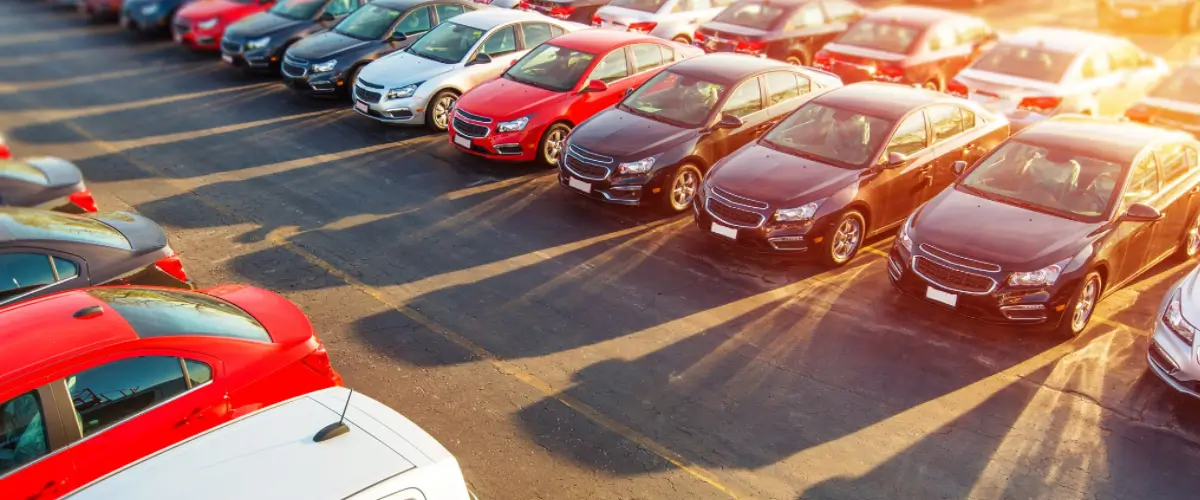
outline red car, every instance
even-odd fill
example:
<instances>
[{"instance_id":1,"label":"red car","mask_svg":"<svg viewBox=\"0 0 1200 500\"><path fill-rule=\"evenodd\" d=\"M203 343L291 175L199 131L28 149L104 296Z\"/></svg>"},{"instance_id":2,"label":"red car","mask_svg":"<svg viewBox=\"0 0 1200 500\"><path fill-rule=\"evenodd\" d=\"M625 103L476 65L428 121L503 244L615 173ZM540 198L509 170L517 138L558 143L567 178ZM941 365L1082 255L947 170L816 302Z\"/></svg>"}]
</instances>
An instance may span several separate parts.
<instances>
[{"instance_id":1,"label":"red car","mask_svg":"<svg viewBox=\"0 0 1200 500\"><path fill-rule=\"evenodd\" d=\"M2 135L0 135L0 160L7 159L11 159L11 150L7 145Z\"/></svg>"},{"instance_id":2,"label":"red car","mask_svg":"<svg viewBox=\"0 0 1200 500\"><path fill-rule=\"evenodd\" d=\"M109 21L118 19L123 0L80 0L76 8L82 13L89 22L94 22Z\"/></svg>"},{"instance_id":3,"label":"red car","mask_svg":"<svg viewBox=\"0 0 1200 500\"><path fill-rule=\"evenodd\" d=\"M1 308L0 355L0 492L2 497L45 500L58 497L159 450L228 421L282 401L342 383L304 313L280 295L247 286L221 286L197 292L158 288L104 287L64 292Z\"/></svg>"},{"instance_id":4,"label":"red car","mask_svg":"<svg viewBox=\"0 0 1200 500\"><path fill-rule=\"evenodd\" d=\"M171 30L175 42L196 50L218 50L225 29L233 23L251 15L266 11L274 5L275 0L199 0L187 4L179 9L172 22Z\"/></svg>"},{"instance_id":5,"label":"red car","mask_svg":"<svg viewBox=\"0 0 1200 500\"><path fill-rule=\"evenodd\" d=\"M539 161L555 167L567 136L573 127L602 110L619 102L627 93L675 61L702 54L699 49L642 34L601 30L583 30L562 35L545 42L518 60L500 77L482 84L463 94L455 104L449 141L461 150L487 158L509 161Z\"/></svg>"}]
</instances>

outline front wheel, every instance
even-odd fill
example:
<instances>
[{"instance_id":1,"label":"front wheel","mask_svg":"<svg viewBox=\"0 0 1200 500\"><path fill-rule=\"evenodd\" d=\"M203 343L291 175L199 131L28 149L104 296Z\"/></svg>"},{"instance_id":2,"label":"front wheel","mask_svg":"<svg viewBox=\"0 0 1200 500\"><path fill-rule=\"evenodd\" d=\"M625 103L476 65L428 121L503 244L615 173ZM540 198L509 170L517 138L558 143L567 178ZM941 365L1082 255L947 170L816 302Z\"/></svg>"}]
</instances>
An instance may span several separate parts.
<instances>
[{"instance_id":1,"label":"front wheel","mask_svg":"<svg viewBox=\"0 0 1200 500\"><path fill-rule=\"evenodd\" d=\"M426 113L426 124L428 128L434 132L444 132L449 128L450 115L454 105L459 95L453 91L445 90L437 93L430 101Z\"/></svg>"},{"instance_id":2,"label":"front wheel","mask_svg":"<svg viewBox=\"0 0 1200 500\"><path fill-rule=\"evenodd\" d=\"M1098 272L1092 270L1086 276L1066 309L1066 317L1060 319L1058 327L1059 333L1068 337L1074 337L1080 334L1087 326L1103 291L1103 282Z\"/></svg>"},{"instance_id":3,"label":"front wheel","mask_svg":"<svg viewBox=\"0 0 1200 500\"><path fill-rule=\"evenodd\" d=\"M1177 259L1181 261L1188 261L1200 254L1200 214L1197 215L1188 227L1180 243L1180 246L1177 252Z\"/></svg>"},{"instance_id":4,"label":"front wheel","mask_svg":"<svg viewBox=\"0 0 1200 500\"><path fill-rule=\"evenodd\" d=\"M840 217L830 228L826 235L821 255L822 263L828 267L841 267L848 263L859 251L866 234L866 225L864 217L857 210L849 210Z\"/></svg>"},{"instance_id":5,"label":"front wheel","mask_svg":"<svg viewBox=\"0 0 1200 500\"><path fill-rule=\"evenodd\" d=\"M553 168L557 167L565 146L566 138L572 128L563 123L556 123L547 128L539 143L538 154L538 160L542 165Z\"/></svg>"},{"instance_id":6,"label":"front wheel","mask_svg":"<svg viewBox=\"0 0 1200 500\"><path fill-rule=\"evenodd\" d=\"M676 214L687 210L692 204L701 184L702 174L698 168L691 164L684 164L677 168L668 178L662 199L664 208L671 214Z\"/></svg>"}]
</instances>

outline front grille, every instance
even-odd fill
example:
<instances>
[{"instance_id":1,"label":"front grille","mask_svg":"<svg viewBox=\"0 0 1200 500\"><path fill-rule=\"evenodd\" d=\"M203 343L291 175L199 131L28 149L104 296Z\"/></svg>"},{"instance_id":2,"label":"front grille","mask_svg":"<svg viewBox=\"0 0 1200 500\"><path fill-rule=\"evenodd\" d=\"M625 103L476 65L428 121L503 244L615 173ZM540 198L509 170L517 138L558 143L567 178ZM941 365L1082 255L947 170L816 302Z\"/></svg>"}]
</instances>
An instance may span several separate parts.
<instances>
[{"instance_id":1,"label":"front grille","mask_svg":"<svg viewBox=\"0 0 1200 500\"><path fill-rule=\"evenodd\" d=\"M458 134L470 138L481 138L486 137L489 131L488 127L470 123L461 119L456 113L453 120L453 125Z\"/></svg>"},{"instance_id":2,"label":"front grille","mask_svg":"<svg viewBox=\"0 0 1200 500\"><path fill-rule=\"evenodd\" d=\"M375 92L356 86L354 90L355 97L361 101L369 103L378 103L382 97L382 93Z\"/></svg>"},{"instance_id":3,"label":"front grille","mask_svg":"<svg viewBox=\"0 0 1200 500\"><path fill-rule=\"evenodd\" d=\"M914 270L927 281L948 290L971 294L985 294L991 292L997 283L988 277L952 268L922 256L914 258Z\"/></svg>"},{"instance_id":4,"label":"front grille","mask_svg":"<svg viewBox=\"0 0 1200 500\"><path fill-rule=\"evenodd\" d=\"M460 108L455 109L456 114L468 120L481 123L491 123L493 119L468 112Z\"/></svg>"},{"instance_id":5,"label":"front grille","mask_svg":"<svg viewBox=\"0 0 1200 500\"><path fill-rule=\"evenodd\" d=\"M711 188L714 193L728 201L754 208L766 210L770 206L766 203L741 196L715 186L711 186Z\"/></svg>"},{"instance_id":6,"label":"front grille","mask_svg":"<svg viewBox=\"0 0 1200 500\"><path fill-rule=\"evenodd\" d=\"M371 89L383 89L384 87L383 85L377 84L361 79L356 80L358 84Z\"/></svg>"},{"instance_id":7,"label":"front grille","mask_svg":"<svg viewBox=\"0 0 1200 500\"><path fill-rule=\"evenodd\" d=\"M611 164L615 160L611 157L571 144L572 145L568 145L568 151L575 154L585 161L601 164Z\"/></svg>"},{"instance_id":8,"label":"front grille","mask_svg":"<svg viewBox=\"0 0 1200 500\"><path fill-rule=\"evenodd\" d=\"M606 167L586 162L580 159L573 151L569 151L566 157L565 167L572 173L578 177L589 180L602 180L608 177L610 173L610 169Z\"/></svg>"},{"instance_id":9,"label":"front grille","mask_svg":"<svg viewBox=\"0 0 1200 500\"><path fill-rule=\"evenodd\" d=\"M923 243L918 247L923 251L935 258L959 266L984 272L1000 272L1002 268L998 265L980 261L962 256L945 250L935 246Z\"/></svg>"},{"instance_id":10,"label":"front grille","mask_svg":"<svg viewBox=\"0 0 1200 500\"><path fill-rule=\"evenodd\" d=\"M176 33L183 34L187 33L191 31L191 26L187 24L178 24L178 23L174 25L174 30Z\"/></svg>"},{"instance_id":11,"label":"front grille","mask_svg":"<svg viewBox=\"0 0 1200 500\"><path fill-rule=\"evenodd\" d=\"M222 41L221 48L223 52L230 53L239 53L241 50L241 44L237 42L226 41Z\"/></svg>"},{"instance_id":12,"label":"front grille","mask_svg":"<svg viewBox=\"0 0 1200 500\"><path fill-rule=\"evenodd\" d=\"M287 59L285 58L281 66L281 71L288 76L295 77L303 77L307 72L307 68L305 65L297 63L296 61Z\"/></svg>"},{"instance_id":13,"label":"front grille","mask_svg":"<svg viewBox=\"0 0 1200 500\"><path fill-rule=\"evenodd\" d=\"M715 196L710 196L706 199L705 208L712 216L729 225L747 228L754 228L759 226L765 221L765 217L761 214L744 209L723 200Z\"/></svg>"}]
</instances>

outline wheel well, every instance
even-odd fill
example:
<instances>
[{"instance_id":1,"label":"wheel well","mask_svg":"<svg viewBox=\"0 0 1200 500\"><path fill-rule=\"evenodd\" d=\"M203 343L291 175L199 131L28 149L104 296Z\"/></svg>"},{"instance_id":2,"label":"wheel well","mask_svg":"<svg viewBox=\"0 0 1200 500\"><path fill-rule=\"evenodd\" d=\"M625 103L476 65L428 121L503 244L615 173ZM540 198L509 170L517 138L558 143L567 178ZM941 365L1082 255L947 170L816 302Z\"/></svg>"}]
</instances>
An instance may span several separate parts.
<instances>
[{"instance_id":1,"label":"wheel well","mask_svg":"<svg viewBox=\"0 0 1200 500\"><path fill-rule=\"evenodd\" d=\"M703 159L698 156L690 155L680 160L677 164L681 164L688 163L696 165L702 174L707 174L710 167Z\"/></svg>"},{"instance_id":2,"label":"wheel well","mask_svg":"<svg viewBox=\"0 0 1200 500\"><path fill-rule=\"evenodd\" d=\"M686 40L689 45L692 41L692 36L686 33L680 33L675 35L672 39L678 39L682 38Z\"/></svg>"},{"instance_id":3,"label":"wheel well","mask_svg":"<svg viewBox=\"0 0 1200 500\"><path fill-rule=\"evenodd\" d=\"M1109 285L1107 264L1102 262L1097 265L1094 270L1100 275L1101 281L1101 293L1107 291Z\"/></svg>"},{"instance_id":4,"label":"wheel well","mask_svg":"<svg viewBox=\"0 0 1200 500\"><path fill-rule=\"evenodd\" d=\"M576 126L570 120L566 119L560 119L553 122L549 125L546 127L548 128L551 126L558 124L563 124L573 129Z\"/></svg>"},{"instance_id":5,"label":"wheel well","mask_svg":"<svg viewBox=\"0 0 1200 500\"><path fill-rule=\"evenodd\" d=\"M871 229L871 211L866 203L859 200L853 202L846 207L844 211L854 210L859 212L863 217L866 227L863 234L870 234Z\"/></svg>"}]
</instances>

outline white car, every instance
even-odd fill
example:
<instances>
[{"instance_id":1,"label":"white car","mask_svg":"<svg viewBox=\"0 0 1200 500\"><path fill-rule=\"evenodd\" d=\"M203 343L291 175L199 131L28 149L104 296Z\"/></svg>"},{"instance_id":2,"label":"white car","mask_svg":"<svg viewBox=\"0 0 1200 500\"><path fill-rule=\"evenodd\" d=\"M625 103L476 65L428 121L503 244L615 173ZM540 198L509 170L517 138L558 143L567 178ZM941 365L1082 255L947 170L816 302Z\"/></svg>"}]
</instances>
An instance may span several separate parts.
<instances>
[{"instance_id":1,"label":"white car","mask_svg":"<svg viewBox=\"0 0 1200 500\"><path fill-rule=\"evenodd\" d=\"M592 25L600 28L645 33L661 38L674 40L683 44L691 44L693 34L701 24L710 21L733 2L732 0L614 0L610 3L599 9L593 18Z\"/></svg>"},{"instance_id":2,"label":"white car","mask_svg":"<svg viewBox=\"0 0 1200 500\"><path fill-rule=\"evenodd\" d=\"M1198 267L1168 290L1157 318L1149 347L1148 362L1150 369L1161 379L1176 390L1193 397L1200 397L1200 347L1195 340L1200 323L1200 267ZM1200 252L1200 235L1189 233L1186 250L1190 253Z\"/></svg>"},{"instance_id":3,"label":"white car","mask_svg":"<svg viewBox=\"0 0 1200 500\"><path fill-rule=\"evenodd\" d=\"M947 92L976 101L992 111L1006 115L1015 131L1056 114L1077 113L1095 116L1118 116L1139 99L1168 74L1169 66L1162 58L1150 55L1126 39L1078 30L1036 27L1026 29L1010 37L1005 37L947 84Z\"/></svg>"},{"instance_id":4,"label":"white car","mask_svg":"<svg viewBox=\"0 0 1200 500\"><path fill-rule=\"evenodd\" d=\"M568 32L588 28L581 24L553 19L539 14L517 10L486 9L460 15L437 26L407 48L379 59L365 66L357 77L354 90L354 109L360 114L385 123L426 125L435 131L447 130L449 113L458 96L485 81L499 76L528 51L545 41Z\"/></svg>"},{"instance_id":5,"label":"white car","mask_svg":"<svg viewBox=\"0 0 1200 500\"><path fill-rule=\"evenodd\" d=\"M467 500L472 499L455 458L430 435L390 408L366 396L341 387L334 387L289 400L234 420L132 464L90 484L66 497L72 500L146 500L168 498L175 500L247 499L262 500L323 499L369 500Z\"/></svg>"}]
</instances>

